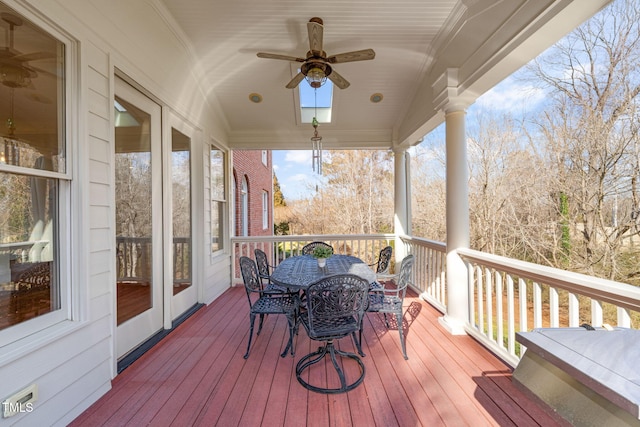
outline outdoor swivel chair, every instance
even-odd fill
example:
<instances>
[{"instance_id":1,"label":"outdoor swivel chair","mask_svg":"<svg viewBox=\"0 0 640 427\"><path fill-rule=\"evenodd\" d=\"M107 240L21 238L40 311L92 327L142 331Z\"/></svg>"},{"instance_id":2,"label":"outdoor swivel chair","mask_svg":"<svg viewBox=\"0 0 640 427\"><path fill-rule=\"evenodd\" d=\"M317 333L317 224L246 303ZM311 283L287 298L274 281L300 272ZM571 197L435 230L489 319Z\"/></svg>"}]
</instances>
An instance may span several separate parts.
<instances>
[{"instance_id":1,"label":"outdoor swivel chair","mask_svg":"<svg viewBox=\"0 0 640 427\"><path fill-rule=\"evenodd\" d=\"M387 314L395 314L399 333L403 356L407 360L406 346L403 328L403 304L406 291L411 279L411 275L414 259L414 255L407 255L402 261L398 274L382 288L372 290L369 294L369 304L366 311L371 312L383 313L387 328L389 328L389 323L387 318ZM362 330L360 328L360 339L361 341Z\"/></svg>"},{"instance_id":2,"label":"outdoor swivel chair","mask_svg":"<svg viewBox=\"0 0 640 427\"><path fill-rule=\"evenodd\" d=\"M300 314L300 320L312 340L323 341L326 345L300 359L296 366L296 376L299 382L306 388L316 392L328 394L345 392L353 389L363 382L365 374L365 367L360 357L356 354L337 349L334 345L334 341L351 335L360 353L362 352L356 333L362 324L369 286L368 280L352 274L342 274L323 278L308 287L306 291L307 299L307 309ZM340 388L324 387L311 384L302 378L303 371L315 364L321 362L329 354L333 366L337 373L340 381ZM359 367L360 374L355 380L348 383L341 365L337 360L337 356L355 361ZM319 364L323 370L325 363Z\"/></svg>"},{"instance_id":3,"label":"outdoor swivel chair","mask_svg":"<svg viewBox=\"0 0 640 427\"><path fill-rule=\"evenodd\" d=\"M257 336L261 332L265 315L270 314L284 314L287 318L289 329L289 340L287 345L281 356L285 357L290 347L292 357L294 353L293 339L298 302L296 296L289 293L266 293L262 288L256 264L253 260L243 255L240 259L240 266L246 292L250 308L250 330L247 351L243 358L248 359L253 333L256 314L261 316Z\"/></svg>"}]
</instances>

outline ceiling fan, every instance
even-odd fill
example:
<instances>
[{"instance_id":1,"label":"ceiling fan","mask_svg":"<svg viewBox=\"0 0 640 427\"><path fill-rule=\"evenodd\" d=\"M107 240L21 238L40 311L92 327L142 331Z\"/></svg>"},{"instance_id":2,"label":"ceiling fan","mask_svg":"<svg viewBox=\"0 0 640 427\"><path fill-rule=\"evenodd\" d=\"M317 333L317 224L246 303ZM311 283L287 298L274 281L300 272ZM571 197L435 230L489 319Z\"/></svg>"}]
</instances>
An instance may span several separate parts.
<instances>
[{"instance_id":1,"label":"ceiling fan","mask_svg":"<svg viewBox=\"0 0 640 427\"><path fill-rule=\"evenodd\" d=\"M293 90L305 77L312 88L319 88L328 79L341 89L346 88L351 84L334 70L331 65L333 64L367 60L371 60L375 58L375 52L371 49L367 49L349 52L328 56L323 49L323 22L321 18L315 17L309 20L307 26L310 49L307 53L305 58L296 57L278 54L258 52L257 56L261 58L276 59L303 63L300 67L301 70L285 87Z\"/></svg>"},{"instance_id":2,"label":"ceiling fan","mask_svg":"<svg viewBox=\"0 0 640 427\"><path fill-rule=\"evenodd\" d=\"M0 82L4 85L13 88L21 88L31 86L31 80L38 76L36 69L27 63L34 60L51 58L53 55L46 52L37 52L24 54L14 48L14 32L15 28L23 25L22 19L10 13L0 13L0 18L8 24L8 29L6 32L6 40L5 45L0 50Z\"/></svg>"}]
</instances>

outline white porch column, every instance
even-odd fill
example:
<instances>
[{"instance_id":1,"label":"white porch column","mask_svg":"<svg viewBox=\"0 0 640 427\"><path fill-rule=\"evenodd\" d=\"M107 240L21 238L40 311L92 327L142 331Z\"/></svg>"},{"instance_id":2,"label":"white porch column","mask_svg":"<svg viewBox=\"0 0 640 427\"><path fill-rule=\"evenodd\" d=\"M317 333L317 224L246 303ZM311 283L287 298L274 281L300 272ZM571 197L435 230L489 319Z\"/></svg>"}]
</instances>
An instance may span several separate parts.
<instances>
[{"instance_id":1,"label":"white porch column","mask_svg":"<svg viewBox=\"0 0 640 427\"><path fill-rule=\"evenodd\" d=\"M465 334L464 325L468 322L469 316L468 275L466 265L456 252L457 248L469 248L469 220L467 156L465 130L465 105L449 103L445 109L446 139L446 205L447 255L446 259L447 295L447 314L440 320L441 324L453 334Z\"/></svg>"},{"instance_id":2,"label":"white porch column","mask_svg":"<svg viewBox=\"0 0 640 427\"><path fill-rule=\"evenodd\" d=\"M408 197L407 163L408 155L405 148L394 148L394 211L395 257L396 262L400 262L406 255L404 245L399 236L410 234L410 224L408 204L410 200Z\"/></svg>"},{"instance_id":3,"label":"white porch column","mask_svg":"<svg viewBox=\"0 0 640 427\"><path fill-rule=\"evenodd\" d=\"M469 305L468 274L466 265L457 254L457 248L469 248L469 217L467 152L465 122L466 109L477 97L472 93L465 93L459 82L457 69L451 68L445 71L433 85L435 108L445 113L446 136L446 229L447 233L446 250L447 314L438 320L451 334L466 334L465 327L469 320Z\"/></svg>"}]
</instances>

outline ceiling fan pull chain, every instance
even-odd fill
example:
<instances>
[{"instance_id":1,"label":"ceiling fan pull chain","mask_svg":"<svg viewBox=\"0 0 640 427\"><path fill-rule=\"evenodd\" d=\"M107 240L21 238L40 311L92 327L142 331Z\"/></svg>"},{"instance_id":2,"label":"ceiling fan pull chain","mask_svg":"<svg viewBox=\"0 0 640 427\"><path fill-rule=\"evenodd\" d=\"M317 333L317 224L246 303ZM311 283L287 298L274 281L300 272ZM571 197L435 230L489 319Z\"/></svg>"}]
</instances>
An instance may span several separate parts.
<instances>
[{"instance_id":1,"label":"ceiling fan pull chain","mask_svg":"<svg viewBox=\"0 0 640 427\"><path fill-rule=\"evenodd\" d=\"M13 138L15 130L14 113L14 88L10 88L10 117L8 117L6 122L9 136Z\"/></svg>"}]
</instances>

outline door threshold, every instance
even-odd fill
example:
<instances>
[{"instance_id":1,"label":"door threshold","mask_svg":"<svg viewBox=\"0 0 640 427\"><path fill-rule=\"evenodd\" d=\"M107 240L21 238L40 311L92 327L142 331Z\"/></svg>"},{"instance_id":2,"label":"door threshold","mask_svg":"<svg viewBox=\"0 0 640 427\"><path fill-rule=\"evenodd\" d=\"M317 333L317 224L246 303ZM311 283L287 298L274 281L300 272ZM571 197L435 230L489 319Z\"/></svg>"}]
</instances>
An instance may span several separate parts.
<instances>
[{"instance_id":1,"label":"door threshold","mask_svg":"<svg viewBox=\"0 0 640 427\"><path fill-rule=\"evenodd\" d=\"M120 359L117 364L117 373L119 374L123 371L139 358L173 331L178 326L205 305L200 303L194 305L173 321L171 329L162 329Z\"/></svg>"}]
</instances>

